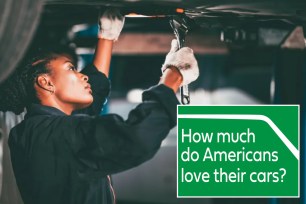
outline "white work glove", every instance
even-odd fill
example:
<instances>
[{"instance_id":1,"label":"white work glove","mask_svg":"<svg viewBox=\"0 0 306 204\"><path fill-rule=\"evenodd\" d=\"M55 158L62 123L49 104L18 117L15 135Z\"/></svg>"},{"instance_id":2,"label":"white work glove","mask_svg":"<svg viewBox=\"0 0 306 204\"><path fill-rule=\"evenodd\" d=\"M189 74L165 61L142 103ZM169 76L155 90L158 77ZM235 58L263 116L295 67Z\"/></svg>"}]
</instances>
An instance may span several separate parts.
<instances>
[{"instance_id":1,"label":"white work glove","mask_svg":"<svg viewBox=\"0 0 306 204\"><path fill-rule=\"evenodd\" d=\"M121 15L118 9L113 8L105 11L99 20L99 29L98 38L101 38L109 40L117 41L117 40L124 25L125 17Z\"/></svg>"},{"instance_id":2,"label":"white work glove","mask_svg":"<svg viewBox=\"0 0 306 204\"><path fill-rule=\"evenodd\" d=\"M173 66L177 68L179 70L183 77L183 81L181 85L181 86L189 84L197 79L199 75L199 70L197 61L193 53L192 49L188 47L184 47L178 50L178 43L176 39L173 39L171 43L171 49L169 53L167 55L164 63L162 67L162 72L164 72L168 67Z\"/></svg>"}]
</instances>

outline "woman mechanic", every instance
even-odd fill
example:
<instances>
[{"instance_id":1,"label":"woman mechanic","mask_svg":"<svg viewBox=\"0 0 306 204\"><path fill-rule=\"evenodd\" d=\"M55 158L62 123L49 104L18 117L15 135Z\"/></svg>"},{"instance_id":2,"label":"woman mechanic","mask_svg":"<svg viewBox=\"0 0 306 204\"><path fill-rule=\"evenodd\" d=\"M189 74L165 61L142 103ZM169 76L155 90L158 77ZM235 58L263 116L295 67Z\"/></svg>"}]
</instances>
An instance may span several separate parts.
<instances>
[{"instance_id":1,"label":"woman mechanic","mask_svg":"<svg viewBox=\"0 0 306 204\"><path fill-rule=\"evenodd\" d=\"M162 74L159 84L143 92L143 102L130 112L127 120L123 120L120 116L114 114L104 115L99 115L110 89L108 76L113 42L118 38L124 24L124 19L117 11L109 10L104 13L100 20L99 35L93 64L85 68L81 73L76 71L72 57L66 53L56 50L40 53L2 87L0 101L0 110L20 113L26 106L27 112L24 120L10 131L9 143L13 168L19 190L25 204L102 204L115 203L115 196L109 175L132 168L152 158L159 148L162 141L176 124L176 107L178 103L175 93L182 84L187 84L195 80L198 76L198 67L197 62L190 48L184 48L177 51L177 42L172 40L171 49L162 67Z\"/></svg>"}]
</instances>

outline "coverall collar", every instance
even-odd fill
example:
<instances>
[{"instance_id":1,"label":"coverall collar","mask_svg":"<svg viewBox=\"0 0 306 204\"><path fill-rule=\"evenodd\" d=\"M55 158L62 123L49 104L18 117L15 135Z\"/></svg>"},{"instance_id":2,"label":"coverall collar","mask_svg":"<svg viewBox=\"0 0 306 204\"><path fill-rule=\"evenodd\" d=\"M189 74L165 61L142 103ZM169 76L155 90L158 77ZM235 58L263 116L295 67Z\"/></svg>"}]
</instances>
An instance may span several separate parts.
<instances>
[{"instance_id":1,"label":"coverall collar","mask_svg":"<svg viewBox=\"0 0 306 204\"><path fill-rule=\"evenodd\" d=\"M65 116L66 114L60 110L56 108L48 106L37 104L31 104L27 109L27 113L25 117L26 118L27 118L40 115L50 115Z\"/></svg>"}]
</instances>

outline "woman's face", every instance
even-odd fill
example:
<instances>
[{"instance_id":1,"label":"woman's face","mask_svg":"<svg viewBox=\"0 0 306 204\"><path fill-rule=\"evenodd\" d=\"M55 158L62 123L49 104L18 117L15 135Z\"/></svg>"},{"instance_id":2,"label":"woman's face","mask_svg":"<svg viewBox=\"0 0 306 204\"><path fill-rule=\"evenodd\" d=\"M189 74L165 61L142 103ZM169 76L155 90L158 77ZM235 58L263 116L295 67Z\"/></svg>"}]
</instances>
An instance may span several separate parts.
<instances>
[{"instance_id":1,"label":"woman's face","mask_svg":"<svg viewBox=\"0 0 306 204\"><path fill-rule=\"evenodd\" d=\"M50 61L49 66L51 70L50 78L54 86L54 96L58 102L63 104L72 105L73 109L79 109L87 107L93 102L92 91L88 82L88 77L77 71L71 59L67 55L62 55L53 60Z\"/></svg>"}]
</instances>

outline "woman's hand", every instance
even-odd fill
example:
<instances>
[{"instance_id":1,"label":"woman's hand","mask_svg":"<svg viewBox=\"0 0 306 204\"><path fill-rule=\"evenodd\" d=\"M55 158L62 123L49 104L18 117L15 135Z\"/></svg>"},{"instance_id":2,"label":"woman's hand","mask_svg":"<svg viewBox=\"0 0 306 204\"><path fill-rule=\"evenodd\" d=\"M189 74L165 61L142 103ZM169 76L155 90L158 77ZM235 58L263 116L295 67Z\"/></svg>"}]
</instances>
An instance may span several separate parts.
<instances>
[{"instance_id":1,"label":"woman's hand","mask_svg":"<svg viewBox=\"0 0 306 204\"><path fill-rule=\"evenodd\" d=\"M99 20L99 31L98 38L101 38L114 41L117 41L118 38L124 25L125 17L121 15L118 9L113 8L105 11Z\"/></svg>"},{"instance_id":2,"label":"woman's hand","mask_svg":"<svg viewBox=\"0 0 306 204\"><path fill-rule=\"evenodd\" d=\"M187 85L197 79L199 75L199 70L197 61L193 53L193 50L187 47L181 48L183 49L178 50L178 45L177 40L172 40L170 52L167 55L164 63L162 67L162 70L163 74L161 78L160 83L162 83L171 88L176 92L178 88L182 85Z\"/></svg>"}]
</instances>

